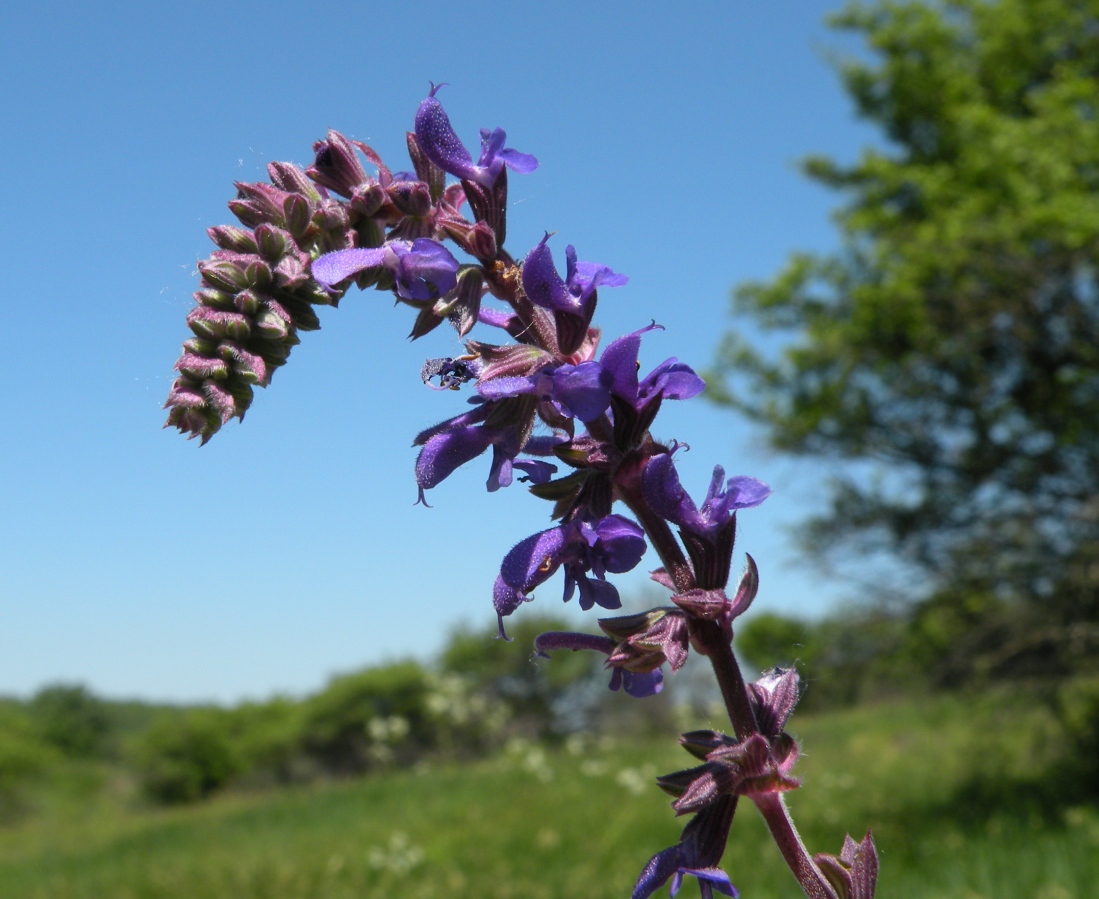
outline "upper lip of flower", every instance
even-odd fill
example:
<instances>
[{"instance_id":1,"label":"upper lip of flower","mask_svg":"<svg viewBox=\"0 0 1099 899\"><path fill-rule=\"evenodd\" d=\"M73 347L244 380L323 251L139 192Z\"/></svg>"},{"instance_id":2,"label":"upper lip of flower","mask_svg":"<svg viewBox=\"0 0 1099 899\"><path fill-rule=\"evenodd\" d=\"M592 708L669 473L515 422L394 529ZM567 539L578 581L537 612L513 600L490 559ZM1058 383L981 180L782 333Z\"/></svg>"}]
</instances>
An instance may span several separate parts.
<instances>
[{"instance_id":1,"label":"upper lip of flower","mask_svg":"<svg viewBox=\"0 0 1099 899\"><path fill-rule=\"evenodd\" d=\"M715 466L706 497L699 509L681 485L670 454L662 453L650 458L643 477L643 487L650 506L665 519L703 537L710 537L725 524L736 510L753 507L763 502L772 492L770 487L755 478L744 476L731 477L725 482L723 466Z\"/></svg>"},{"instance_id":2,"label":"upper lip of flower","mask_svg":"<svg viewBox=\"0 0 1099 899\"><path fill-rule=\"evenodd\" d=\"M563 280L557 271L547 242L553 233L547 232L543 238L528 254L523 264L522 275L523 288L529 299L537 305L555 311L582 312L598 286L618 287L628 283L628 277L614 272L609 266L578 260L575 249L571 244L566 247L567 276Z\"/></svg>"},{"instance_id":3,"label":"upper lip of flower","mask_svg":"<svg viewBox=\"0 0 1099 899\"><path fill-rule=\"evenodd\" d=\"M535 156L504 147L507 135L503 129L481 130L481 154L477 164L473 164L472 156L456 134L442 105L434 96L443 85L432 85L429 95L421 104L415 116L415 132L416 140L426 156L441 169L461 179L476 182L491 189L505 165L520 173L530 173L539 166Z\"/></svg>"}]
</instances>

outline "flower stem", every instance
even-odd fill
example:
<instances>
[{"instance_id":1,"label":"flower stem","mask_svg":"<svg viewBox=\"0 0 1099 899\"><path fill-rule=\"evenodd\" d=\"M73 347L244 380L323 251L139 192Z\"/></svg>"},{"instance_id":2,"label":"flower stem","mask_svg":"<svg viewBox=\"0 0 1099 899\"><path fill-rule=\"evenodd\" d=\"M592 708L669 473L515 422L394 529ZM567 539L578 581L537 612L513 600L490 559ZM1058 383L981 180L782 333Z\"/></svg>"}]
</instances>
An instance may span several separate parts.
<instances>
[{"instance_id":1,"label":"flower stem","mask_svg":"<svg viewBox=\"0 0 1099 899\"><path fill-rule=\"evenodd\" d=\"M718 623L694 618L691 622L692 634L711 662L731 722L738 739L743 740L760 731L749 698L747 688L738 664L723 630Z\"/></svg>"},{"instance_id":2,"label":"flower stem","mask_svg":"<svg viewBox=\"0 0 1099 899\"><path fill-rule=\"evenodd\" d=\"M657 552L668 574L679 591L685 592L696 587L694 574L682 550L664 519L652 512L642 497L638 496L623 495L622 499L631 510L646 533L652 546Z\"/></svg>"},{"instance_id":3,"label":"flower stem","mask_svg":"<svg viewBox=\"0 0 1099 899\"><path fill-rule=\"evenodd\" d=\"M809 899L837 899L836 893L811 858L793 823L781 793L753 793L751 797L763 816L780 851L798 882Z\"/></svg>"}]
</instances>

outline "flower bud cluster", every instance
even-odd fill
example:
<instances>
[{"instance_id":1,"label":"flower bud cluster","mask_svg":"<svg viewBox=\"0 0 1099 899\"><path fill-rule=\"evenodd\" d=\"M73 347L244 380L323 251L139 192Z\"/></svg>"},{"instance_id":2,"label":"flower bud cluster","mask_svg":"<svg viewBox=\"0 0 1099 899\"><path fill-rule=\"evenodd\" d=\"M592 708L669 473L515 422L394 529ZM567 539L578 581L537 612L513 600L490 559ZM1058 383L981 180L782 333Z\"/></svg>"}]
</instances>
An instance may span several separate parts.
<instances>
[{"instance_id":1,"label":"flower bud cluster","mask_svg":"<svg viewBox=\"0 0 1099 899\"><path fill-rule=\"evenodd\" d=\"M350 244L352 223L346 209L316 188L301 169L288 163L272 163L267 167L273 183L237 183L238 197L228 204L245 228L226 226L211 227L207 232L219 249L198 264L202 287L194 294L197 304L186 319L194 336L183 344L183 353L175 366L178 373L166 403L169 413L167 424L206 442L226 421L243 415L252 402L254 386L267 386L275 369L285 363L299 332L320 328L313 306L335 304L343 293L323 288L308 275L312 254Z\"/></svg>"}]
</instances>

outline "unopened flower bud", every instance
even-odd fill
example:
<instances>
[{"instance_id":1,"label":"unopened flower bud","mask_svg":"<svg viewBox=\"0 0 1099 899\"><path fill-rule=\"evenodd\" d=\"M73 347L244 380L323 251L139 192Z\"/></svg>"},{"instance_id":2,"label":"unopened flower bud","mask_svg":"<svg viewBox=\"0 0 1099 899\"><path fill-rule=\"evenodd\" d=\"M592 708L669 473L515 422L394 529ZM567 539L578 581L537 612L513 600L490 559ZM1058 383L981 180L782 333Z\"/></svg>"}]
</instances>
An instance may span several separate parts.
<instances>
[{"instance_id":1,"label":"unopened flower bud","mask_svg":"<svg viewBox=\"0 0 1099 899\"><path fill-rule=\"evenodd\" d=\"M813 859L841 899L874 899L878 869L878 859L871 833L868 831L862 842L856 843L848 834L845 838L844 845L840 855L816 854Z\"/></svg>"},{"instance_id":2,"label":"unopened flower bud","mask_svg":"<svg viewBox=\"0 0 1099 899\"><path fill-rule=\"evenodd\" d=\"M369 181L356 187L351 197L350 206L352 210L362 216L369 217L373 216L379 211L386 200L387 194L375 180L371 179Z\"/></svg>"},{"instance_id":3,"label":"unopened flower bud","mask_svg":"<svg viewBox=\"0 0 1099 899\"><path fill-rule=\"evenodd\" d=\"M406 132L406 143L409 154L419 179L428 185L432 197L438 199L444 192L446 173L427 157L413 132Z\"/></svg>"},{"instance_id":4,"label":"unopened flower bud","mask_svg":"<svg viewBox=\"0 0 1099 899\"><path fill-rule=\"evenodd\" d=\"M276 264L287 254L295 250L296 246L292 235L283 229L271 224L265 223L256 227L255 232L256 249L261 257L270 263Z\"/></svg>"},{"instance_id":5,"label":"unopened flower bud","mask_svg":"<svg viewBox=\"0 0 1099 899\"><path fill-rule=\"evenodd\" d=\"M309 277L305 267L297 257L292 255L286 255L278 262L273 273L275 282L278 286L288 289L293 289L307 283Z\"/></svg>"},{"instance_id":6,"label":"unopened flower bud","mask_svg":"<svg viewBox=\"0 0 1099 899\"><path fill-rule=\"evenodd\" d=\"M209 378L223 379L229 375L229 367L223 360L205 357L190 353L185 353L175 364L175 369L199 382Z\"/></svg>"},{"instance_id":7,"label":"unopened flower bud","mask_svg":"<svg viewBox=\"0 0 1099 899\"><path fill-rule=\"evenodd\" d=\"M262 302L261 295L251 289L247 289L236 294L234 298L234 305L237 311L244 315L251 317L254 316L261 306Z\"/></svg>"},{"instance_id":8,"label":"unopened flower bud","mask_svg":"<svg viewBox=\"0 0 1099 899\"><path fill-rule=\"evenodd\" d=\"M430 212L432 205L429 186L421 181L399 181L390 186L387 192L389 197L398 210L404 214L416 217L426 216Z\"/></svg>"},{"instance_id":9,"label":"unopened flower bud","mask_svg":"<svg viewBox=\"0 0 1099 899\"><path fill-rule=\"evenodd\" d=\"M232 291L228 291L211 288L204 288L194 292L193 297L199 304L232 312L236 307L235 299L237 294Z\"/></svg>"},{"instance_id":10,"label":"unopened flower bud","mask_svg":"<svg viewBox=\"0 0 1099 899\"><path fill-rule=\"evenodd\" d=\"M205 284L214 288L234 293L249 286L249 280L244 270L236 264L228 261L208 260L198 262L198 269Z\"/></svg>"},{"instance_id":11,"label":"unopened flower bud","mask_svg":"<svg viewBox=\"0 0 1099 899\"><path fill-rule=\"evenodd\" d=\"M219 341L206 338L193 337L183 342L183 350L187 353L203 356L212 356L217 354Z\"/></svg>"},{"instance_id":12,"label":"unopened flower bud","mask_svg":"<svg viewBox=\"0 0 1099 899\"><path fill-rule=\"evenodd\" d=\"M243 253L253 253L257 251L257 244L254 235L249 231L233 226L223 225L208 228L207 233L213 242L223 249Z\"/></svg>"},{"instance_id":13,"label":"unopened flower bud","mask_svg":"<svg viewBox=\"0 0 1099 899\"><path fill-rule=\"evenodd\" d=\"M228 338L235 341L246 341L251 331L249 318L239 313L216 310L209 307L200 305L191 310L187 317L188 326L200 338L212 339Z\"/></svg>"},{"instance_id":14,"label":"unopened flower bud","mask_svg":"<svg viewBox=\"0 0 1099 899\"><path fill-rule=\"evenodd\" d=\"M213 380L205 380L203 384L203 389L211 407L217 412L222 424L226 423L236 415L236 406L233 396L225 387Z\"/></svg>"},{"instance_id":15,"label":"unopened flower bud","mask_svg":"<svg viewBox=\"0 0 1099 899\"><path fill-rule=\"evenodd\" d=\"M285 197L282 211L287 230L297 239L301 239L305 234L311 223L313 212L311 205L303 196L291 194Z\"/></svg>"},{"instance_id":16,"label":"unopened flower bud","mask_svg":"<svg viewBox=\"0 0 1099 899\"><path fill-rule=\"evenodd\" d=\"M320 200L321 196L316 187L309 179L301 168L291 163L281 162L273 162L268 164L267 169L272 182L284 191L300 194L314 202Z\"/></svg>"},{"instance_id":17,"label":"unopened flower bud","mask_svg":"<svg viewBox=\"0 0 1099 899\"><path fill-rule=\"evenodd\" d=\"M446 315L457 331L460 338L469 333L477 322L483 291L483 276L479 268L471 267L460 272L454 298L447 304Z\"/></svg>"},{"instance_id":18,"label":"unopened flower bud","mask_svg":"<svg viewBox=\"0 0 1099 899\"><path fill-rule=\"evenodd\" d=\"M237 182L238 198L229 203L229 207L245 225L254 227L264 222L282 225L285 219L284 205L287 197L292 195L270 184L260 182L254 183Z\"/></svg>"},{"instance_id":19,"label":"unopened flower bud","mask_svg":"<svg viewBox=\"0 0 1099 899\"><path fill-rule=\"evenodd\" d=\"M262 337L273 340L282 340L291 333L293 326L288 316L284 317L269 307L257 314L254 320L254 325L257 332Z\"/></svg>"},{"instance_id":20,"label":"unopened flower bud","mask_svg":"<svg viewBox=\"0 0 1099 899\"><path fill-rule=\"evenodd\" d=\"M330 129L325 140L318 141L313 144L315 155L314 164L307 169L307 173L317 183L346 197L351 197L359 186L367 180L367 175L351 143L339 132Z\"/></svg>"}]
</instances>

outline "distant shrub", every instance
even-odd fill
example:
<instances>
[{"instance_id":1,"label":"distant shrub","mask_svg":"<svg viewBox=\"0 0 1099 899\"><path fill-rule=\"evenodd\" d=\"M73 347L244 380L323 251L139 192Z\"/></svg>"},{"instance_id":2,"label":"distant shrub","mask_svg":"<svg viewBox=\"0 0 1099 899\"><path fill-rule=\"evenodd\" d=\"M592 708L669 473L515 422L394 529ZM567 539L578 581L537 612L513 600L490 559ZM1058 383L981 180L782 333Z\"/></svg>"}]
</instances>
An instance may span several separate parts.
<instances>
[{"instance_id":1,"label":"distant shrub","mask_svg":"<svg viewBox=\"0 0 1099 899\"><path fill-rule=\"evenodd\" d=\"M38 733L44 741L70 756L90 756L102 752L110 727L110 719L105 704L82 685L55 684L41 689L30 701L27 708Z\"/></svg>"},{"instance_id":2,"label":"distant shrub","mask_svg":"<svg viewBox=\"0 0 1099 899\"><path fill-rule=\"evenodd\" d=\"M164 713L138 738L135 759L142 788L154 800L165 803L189 802L203 798L223 786L245 767L232 735L230 714L219 709L197 708L174 713Z\"/></svg>"},{"instance_id":3,"label":"distant shrub","mask_svg":"<svg viewBox=\"0 0 1099 899\"><path fill-rule=\"evenodd\" d=\"M241 777L254 784L288 783L309 778L314 772L303 757L301 749L303 733L304 703L284 697L278 697L262 703L245 703L232 709L229 713L228 729L238 753L242 767Z\"/></svg>"},{"instance_id":4,"label":"distant shrub","mask_svg":"<svg viewBox=\"0 0 1099 899\"><path fill-rule=\"evenodd\" d=\"M341 775L361 773L379 764L407 764L437 744L438 732L426 702L431 688L428 672L418 663L405 661L335 677L321 692L305 700L301 722L303 750L327 772Z\"/></svg>"},{"instance_id":5,"label":"distant shrub","mask_svg":"<svg viewBox=\"0 0 1099 899\"><path fill-rule=\"evenodd\" d=\"M483 628L460 628L453 631L441 654L439 664L443 673L461 675L471 692L500 705L506 710L511 731L533 739L553 738L590 725L609 678L602 670L600 660L590 653L558 653L551 664L533 657L534 639L543 632L572 629L567 619L534 614L508 621L510 641L496 639L497 627L495 623ZM599 681L598 689L590 689L594 679Z\"/></svg>"}]
</instances>

